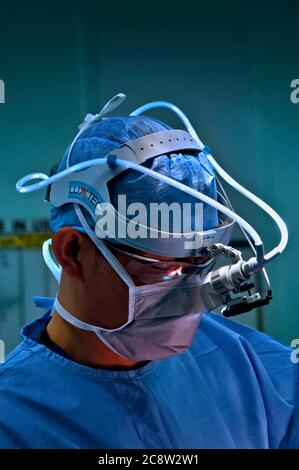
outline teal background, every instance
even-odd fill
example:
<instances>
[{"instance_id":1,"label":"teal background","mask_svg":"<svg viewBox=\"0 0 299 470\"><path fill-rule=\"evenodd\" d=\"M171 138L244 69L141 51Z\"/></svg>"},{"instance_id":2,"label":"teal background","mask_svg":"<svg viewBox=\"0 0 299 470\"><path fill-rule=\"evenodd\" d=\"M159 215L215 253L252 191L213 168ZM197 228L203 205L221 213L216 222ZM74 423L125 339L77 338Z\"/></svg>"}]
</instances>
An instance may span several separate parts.
<instances>
[{"instance_id":1,"label":"teal background","mask_svg":"<svg viewBox=\"0 0 299 470\"><path fill-rule=\"evenodd\" d=\"M118 92L125 92L128 97L120 111L123 115L148 101L160 99L172 101L184 110L198 131L202 140L211 147L220 164L238 180L275 208L287 222L291 235L286 252L269 266L274 294L273 303L263 312L263 326L268 333L285 342L299 337L297 264L299 236L298 225L298 128L299 106L290 102L291 80L299 77L298 36L299 5L297 1L246 2L228 1L171 3L167 2L106 2L90 0L40 2L31 0L26 2L14 1L0 5L0 79L5 80L6 103L0 105L0 150L1 162L0 185L0 214L9 232L12 219L23 218L29 220L48 216L48 207L43 202L43 194L18 195L14 189L17 178L33 171L47 171L60 158L87 112L97 112L108 99ZM53 292L52 281L48 281L38 253L33 250L24 254L1 248L0 254L0 335L11 348L18 339L18 326L36 314L31 303L31 293L42 294L38 290ZM274 224L260 210L241 200L239 195L232 195L232 200L238 208L259 231L269 249L278 241L278 232ZM174 116L165 111L154 114L174 125L179 125Z\"/></svg>"}]
</instances>

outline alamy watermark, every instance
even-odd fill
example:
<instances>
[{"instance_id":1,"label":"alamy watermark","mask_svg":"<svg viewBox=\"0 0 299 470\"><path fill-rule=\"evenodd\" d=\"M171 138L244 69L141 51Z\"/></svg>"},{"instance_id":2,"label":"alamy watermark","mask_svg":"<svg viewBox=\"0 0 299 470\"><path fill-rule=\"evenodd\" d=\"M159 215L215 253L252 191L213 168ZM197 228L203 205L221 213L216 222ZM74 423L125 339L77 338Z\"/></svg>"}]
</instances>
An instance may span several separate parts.
<instances>
[{"instance_id":1,"label":"alamy watermark","mask_svg":"<svg viewBox=\"0 0 299 470\"><path fill-rule=\"evenodd\" d=\"M290 86L292 89L292 91L290 95L290 101L294 104L295 104L299 103L299 80L298 78L291 80Z\"/></svg>"},{"instance_id":2,"label":"alamy watermark","mask_svg":"<svg viewBox=\"0 0 299 470\"><path fill-rule=\"evenodd\" d=\"M97 202L95 205L95 212L97 219L95 230L97 237L101 239L110 238L126 239L129 238L134 239L141 238L145 239L168 238L183 238L185 249L196 249L202 247L203 235L203 203L181 203L174 202L168 205L166 202L145 204L138 202L131 203L127 205L126 195L118 195L118 203L116 208L110 203L103 203Z\"/></svg>"},{"instance_id":3,"label":"alamy watermark","mask_svg":"<svg viewBox=\"0 0 299 470\"><path fill-rule=\"evenodd\" d=\"M299 362L299 339L293 339L290 345L292 349L294 349L291 354L291 362L294 364L298 364Z\"/></svg>"},{"instance_id":4,"label":"alamy watermark","mask_svg":"<svg viewBox=\"0 0 299 470\"><path fill-rule=\"evenodd\" d=\"M1 78L0 81L0 104L4 104L5 102L5 84L3 80Z\"/></svg>"}]
</instances>

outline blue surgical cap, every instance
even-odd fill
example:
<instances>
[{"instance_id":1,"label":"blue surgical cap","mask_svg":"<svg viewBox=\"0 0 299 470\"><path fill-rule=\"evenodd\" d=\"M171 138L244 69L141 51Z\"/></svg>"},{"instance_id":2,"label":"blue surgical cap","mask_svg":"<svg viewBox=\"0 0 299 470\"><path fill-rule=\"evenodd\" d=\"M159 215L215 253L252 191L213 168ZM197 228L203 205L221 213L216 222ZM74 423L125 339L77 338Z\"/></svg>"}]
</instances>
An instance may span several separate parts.
<instances>
[{"instance_id":1,"label":"blue surgical cap","mask_svg":"<svg viewBox=\"0 0 299 470\"><path fill-rule=\"evenodd\" d=\"M126 142L157 132L172 129L169 126L155 119L143 115L141 116L121 116L103 119L95 123L80 135L72 150L69 161L70 166L83 161L104 157L113 150ZM160 203L164 202L168 204L175 202L180 204L202 202L192 196L146 174L129 169L122 172L108 183L110 202L117 208L118 195L126 195L127 206L134 202L142 203L146 206L153 202ZM149 168L178 181L217 200L216 181L214 171L204 152L192 153L173 153L152 158L143 164ZM83 231L76 214L72 203L68 203L58 208L51 206L50 228L55 232L66 226L71 226ZM203 230L215 228L218 224L218 214L216 209L203 203ZM57 172L64 170L66 166L68 148L58 167ZM93 230L96 224L90 215L83 209L87 221ZM193 219L191 225L193 231L195 224Z\"/></svg>"}]
</instances>

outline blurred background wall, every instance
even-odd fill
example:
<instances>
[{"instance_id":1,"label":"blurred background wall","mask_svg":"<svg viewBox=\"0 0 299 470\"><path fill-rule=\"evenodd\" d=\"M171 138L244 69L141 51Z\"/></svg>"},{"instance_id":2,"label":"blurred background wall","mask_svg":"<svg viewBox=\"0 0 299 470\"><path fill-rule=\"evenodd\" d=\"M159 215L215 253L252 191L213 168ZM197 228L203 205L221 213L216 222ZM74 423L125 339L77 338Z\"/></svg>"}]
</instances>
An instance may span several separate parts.
<instances>
[{"instance_id":1,"label":"blurred background wall","mask_svg":"<svg viewBox=\"0 0 299 470\"><path fill-rule=\"evenodd\" d=\"M0 78L5 82L5 104L0 104L0 151L1 161L0 184L0 336L5 342L7 352L19 341L19 327L39 314L32 302L32 295L54 295L56 287L42 262L39 245L47 226L48 208L41 192L20 196L14 189L17 178L33 171L48 171L60 158L87 112L97 112L107 100L120 91L128 96L119 113L126 114L145 102L160 99L172 101L185 111L204 142L211 147L216 158L235 178L273 206L287 222L290 232L290 240L286 252L268 267L274 293L273 303L256 317L256 311L241 320L255 325L285 343L299 336L299 311L297 271L299 235L298 226L298 130L299 106L290 101L290 81L299 77L298 38L299 3L295 0L195 2L103 2L99 0L68 0L45 2L29 0L8 2L0 5ZM269 218L233 193L232 201L262 235L268 248L278 241L278 231ZM171 113L159 111L155 116L177 127L178 122ZM14 236L23 233L38 234L25 242Z\"/></svg>"}]
</instances>

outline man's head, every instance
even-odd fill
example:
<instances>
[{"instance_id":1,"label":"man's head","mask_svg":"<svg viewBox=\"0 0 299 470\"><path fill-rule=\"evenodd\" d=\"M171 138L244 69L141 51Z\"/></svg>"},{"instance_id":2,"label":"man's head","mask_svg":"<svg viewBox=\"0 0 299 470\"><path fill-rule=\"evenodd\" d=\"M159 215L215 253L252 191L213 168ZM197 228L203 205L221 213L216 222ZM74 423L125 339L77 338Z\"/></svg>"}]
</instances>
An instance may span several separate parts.
<instances>
[{"instance_id":1,"label":"man's head","mask_svg":"<svg viewBox=\"0 0 299 470\"><path fill-rule=\"evenodd\" d=\"M108 328L113 328L126 322L128 295L126 286L86 234L74 210L74 205L70 203L57 208L51 206L51 227L55 233L53 240L53 247L57 258L63 269L60 291L73 292L84 321ZM69 156L69 166L85 161L103 157L129 140L134 140L147 135L171 129L166 124L145 116L125 116L101 120L88 128L77 140ZM152 202L171 204L176 201L181 207L187 203L195 204L198 200L183 192L149 176L130 169L122 172L108 183L110 199L113 206L117 207L118 195L125 195L128 206L133 203L141 203L148 207ZM172 153L155 157L143 163L149 168L178 181L215 199L217 195L215 176L211 165L203 152L194 153ZM158 256L126 246L110 246L112 252L129 273L136 285L158 282L175 270L181 269L183 264L192 260L176 260L166 255ZM218 215L216 209L203 203L203 229L207 230L218 226ZM94 232L95 223L86 210L81 209L90 227ZM59 165L57 172L66 169L68 150ZM147 262L147 257L154 261L159 259L162 263ZM106 311L109 304L109 316L99 314ZM193 229L195 223L192 219L191 224ZM132 258L130 254L137 255L137 258ZM147 273L148 277L139 274Z\"/></svg>"}]
</instances>

